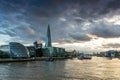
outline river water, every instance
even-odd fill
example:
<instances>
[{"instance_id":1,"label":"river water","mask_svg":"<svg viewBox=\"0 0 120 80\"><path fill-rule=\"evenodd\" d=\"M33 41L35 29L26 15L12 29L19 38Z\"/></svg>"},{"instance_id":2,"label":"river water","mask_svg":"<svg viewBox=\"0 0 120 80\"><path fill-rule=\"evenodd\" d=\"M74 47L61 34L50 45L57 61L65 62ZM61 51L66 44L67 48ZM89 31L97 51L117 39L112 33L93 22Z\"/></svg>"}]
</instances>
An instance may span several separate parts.
<instances>
[{"instance_id":1,"label":"river water","mask_svg":"<svg viewBox=\"0 0 120 80\"><path fill-rule=\"evenodd\" d=\"M94 57L90 60L81 60L75 59L77 58L70 60L72 59L64 60L59 60L52 62L38 61L24 62L4 63L0 63L0 80L120 80L120 59L113 59L111 60L106 58L98 57Z\"/></svg>"}]
</instances>

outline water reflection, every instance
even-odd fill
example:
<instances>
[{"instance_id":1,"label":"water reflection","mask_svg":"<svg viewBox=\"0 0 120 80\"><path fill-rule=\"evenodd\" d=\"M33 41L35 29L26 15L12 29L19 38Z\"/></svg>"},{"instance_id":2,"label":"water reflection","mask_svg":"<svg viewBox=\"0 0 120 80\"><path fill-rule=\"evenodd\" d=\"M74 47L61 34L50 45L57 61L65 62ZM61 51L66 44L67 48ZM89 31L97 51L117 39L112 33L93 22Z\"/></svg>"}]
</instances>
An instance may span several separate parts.
<instances>
[{"instance_id":1,"label":"water reflection","mask_svg":"<svg viewBox=\"0 0 120 80\"><path fill-rule=\"evenodd\" d=\"M120 71L119 67L120 65L120 61L119 59L115 59L109 60L106 58L93 57L93 59L91 60L80 60L76 59L70 60L64 60L52 62L38 61L28 62L12 63L8 63L0 64L0 79L3 80L82 80L80 79L85 80L87 79L96 80L94 79L98 80L105 79L112 80L120 80L120 75L119 77Z\"/></svg>"}]
</instances>

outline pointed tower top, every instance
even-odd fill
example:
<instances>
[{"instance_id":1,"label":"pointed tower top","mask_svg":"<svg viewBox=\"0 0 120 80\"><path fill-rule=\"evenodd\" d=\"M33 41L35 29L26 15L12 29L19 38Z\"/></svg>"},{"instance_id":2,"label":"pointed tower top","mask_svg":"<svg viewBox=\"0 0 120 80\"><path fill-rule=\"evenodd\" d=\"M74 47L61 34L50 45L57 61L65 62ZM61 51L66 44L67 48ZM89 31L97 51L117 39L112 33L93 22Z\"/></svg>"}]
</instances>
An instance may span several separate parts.
<instances>
[{"instance_id":1,"label":"pointed tower top","mask_svg":"<svg viewBox=\"0 0 120 80\"><path fill-rule=\"evenodd\" d=\"M51 42L51 34L50 29L50 25L48 23L48 27L46 37L45 47L52 47Z\"/></svg>"},{"instance_id":2,"label":"pointed tower top","mask_svg":"<svg viewBox=\"0 0 120 80\"><path fill-rule=\"evenodd\" d=\"M49 23L48 26L49 27L50 27Z\"/></svg>"}]
</instances>

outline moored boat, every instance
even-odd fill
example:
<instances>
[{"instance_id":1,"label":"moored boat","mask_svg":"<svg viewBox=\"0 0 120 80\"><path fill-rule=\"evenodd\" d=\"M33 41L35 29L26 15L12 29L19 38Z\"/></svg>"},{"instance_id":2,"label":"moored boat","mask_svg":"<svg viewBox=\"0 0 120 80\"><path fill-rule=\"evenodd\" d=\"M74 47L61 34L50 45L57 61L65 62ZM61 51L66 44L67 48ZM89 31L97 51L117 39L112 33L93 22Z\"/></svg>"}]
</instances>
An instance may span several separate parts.
<instances>
[{"instance_id":1,"label":"moored boat","mask_svg":"<svg viewBox=\"0 0 120 80\"><path fill-rule=\"evenodd\" d=\"M53 62L54 60L55 59L51 57L47 59L46 60L46 61Z\"/></svg>"},{"instance_id":2,"label":"moored boat","mask_svg":"<svg viewBox=\"0 0 120 80\"><path fill-rule=\"evenodd\" d=\"M85 59L92 59L92 56L88 54L81 53L78 57L78 59L82 59L80 60Z\"/></svg>"}]
</instances>

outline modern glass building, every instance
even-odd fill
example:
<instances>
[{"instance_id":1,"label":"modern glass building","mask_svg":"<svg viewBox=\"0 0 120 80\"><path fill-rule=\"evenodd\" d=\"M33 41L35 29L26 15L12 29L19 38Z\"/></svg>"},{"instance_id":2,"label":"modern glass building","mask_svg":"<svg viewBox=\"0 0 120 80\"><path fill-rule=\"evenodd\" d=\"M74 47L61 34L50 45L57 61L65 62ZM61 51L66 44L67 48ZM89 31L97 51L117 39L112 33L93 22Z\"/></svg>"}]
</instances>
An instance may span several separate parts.
<instances>
[{"instance_id":1,"label":"modern glass building","mask_svg":"<svg viewBox=\"0 0 120 80\"><path fill-rule=\"evenodd\" d=\"M0 58L9 58L10 56L10 52L9 45L1 45L0 48Z\"/></svg>"},{"instance_id":2,"label":"modern glass building","mask_svg":"<svg viewBox=\"0 0 120 80\"><path fill-rule=\"evenodd\" d=\"M51 34L50 29L50 25L48 25L47 33L46 36L45 47L52 47L51 40Z\"/></svg>"},{"instance_id":3,"label":"modern glass building","mask_svg":"<svg viewBox=\"0 0 120 80\"><path fill-rule=\"evenodd\" d=\"M64 55L65 51L65 49L64 48L56 47L52 47L52 45L51 41L52 43L51 39L50 26L49 24L48 27L46 37L45 47L43 49L42 47L43 56L50 57L62 57Z\"/></svg>"},{"instance_id":4,"label":"modern glass building","mask_svg":"<svg viewBox=\"0 0 120 80\"><path fill-rule=\"evenodd\" d=\"M0 48L1 51L5 53L10 53L9 45L1 45Z\"/></svg>"},{"instance_id":5,"label":"modern glass building","mask_svg":"<svg viewBox=\"0 0 120 80\"><path fill-rule=\"evenodd\" d=\"M0 47L1 55L7 55L12 58L25 58L30 57L30 55L28 49L23 45L17 42L10 42L9 45L1 45Z\"/></svg>"},{"instance_id":6,"label":"modern glass building","mask_svg":"<svg viewBox=\"0 0 120 80\"><path fill-rule=\"evenodd\" d=\"M30 57L28 49L23 45L19 43L15 42L10 42L9 44L10 52L10 56L13 58L25 58Z\"/></svg>"},{"instance_id":7,"label":"modern glass building","mask_svg":"<svg viewBox=\"0 0 120 80\"><path fill-rule=\"evenodd\" d=\"M62 57L64 55L65 51L65 49L64 48L54 47L46 47L42 49L43 53L43 56L50 57Z\"/></svg>"}]
</instances>

